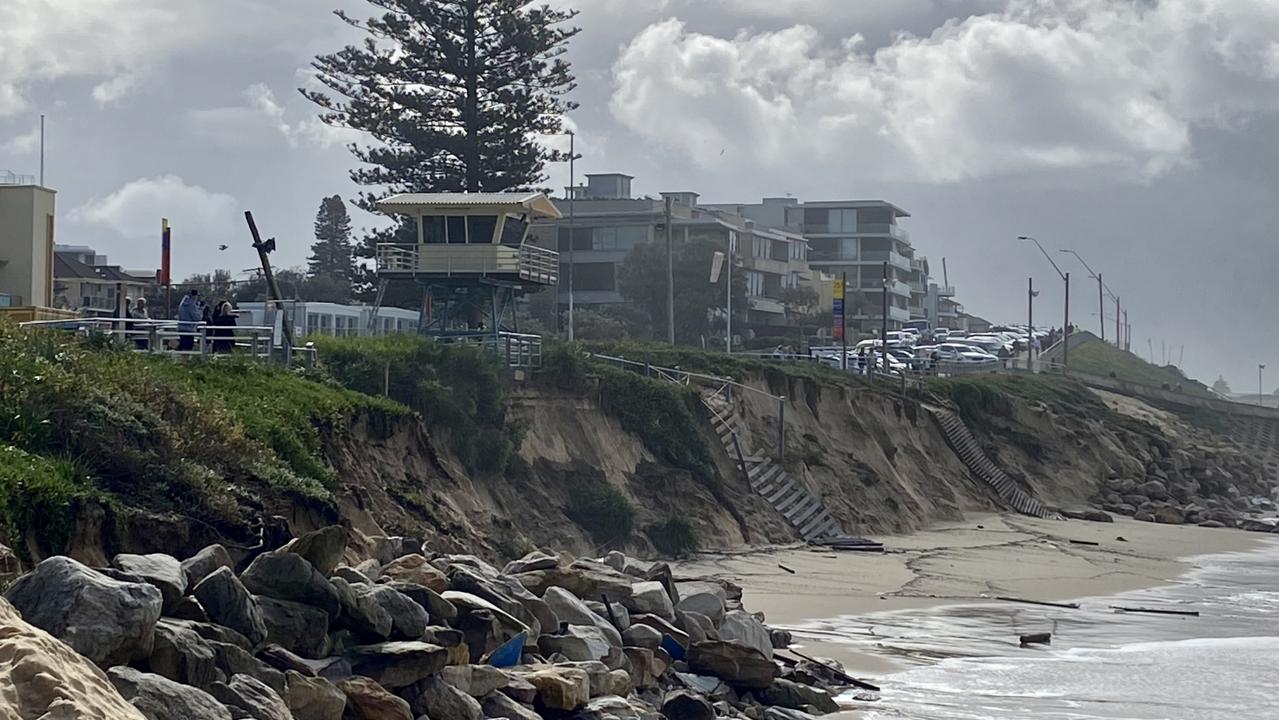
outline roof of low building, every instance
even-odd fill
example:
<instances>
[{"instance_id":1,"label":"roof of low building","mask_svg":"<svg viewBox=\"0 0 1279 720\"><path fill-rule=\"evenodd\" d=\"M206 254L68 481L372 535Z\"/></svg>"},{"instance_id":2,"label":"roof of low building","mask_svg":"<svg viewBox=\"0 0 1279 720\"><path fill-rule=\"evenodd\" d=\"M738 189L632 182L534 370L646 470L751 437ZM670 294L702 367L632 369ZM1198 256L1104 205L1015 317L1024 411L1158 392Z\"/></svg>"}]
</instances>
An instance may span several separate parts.
<instances>
[{"instance_id":1,"label":"roof of low building","mask_svg":"<svg viewBox=\"0 0 1279 720\"><path fill-rule=\"evenodd\" d=\"M469 208L482 208L496 211L522 209L537 217L560 218L561 213L552 201L541 192L509 192L505 193L407 193L395 195L377 201L376 207L383 212L407 214L439 215L444 213L427 211L443 209L457 210Z\"/></svg>"}]
</instances>

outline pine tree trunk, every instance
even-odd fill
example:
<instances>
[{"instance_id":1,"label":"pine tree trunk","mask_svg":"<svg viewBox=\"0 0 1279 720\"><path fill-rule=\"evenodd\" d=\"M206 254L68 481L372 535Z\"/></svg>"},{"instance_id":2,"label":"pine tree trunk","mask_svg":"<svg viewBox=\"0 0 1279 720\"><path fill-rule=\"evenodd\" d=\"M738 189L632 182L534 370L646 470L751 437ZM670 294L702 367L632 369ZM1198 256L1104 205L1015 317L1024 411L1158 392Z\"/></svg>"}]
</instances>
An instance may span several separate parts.
<instances>
[{"instance_id":1,"label":"pine tree trunk","mask_svg":"<svg viewBox=\"0 0 1279 720\"><path fill-rule=\"evenodd\" d=\"M465 24L466 58L466 95L464 116L464 123L466 136L465 145L465 185L468 192L479 192L479 136L478 99L478 76L476 38L477 34L476 17L478 11L477 0L470 0L466 5L467 12Z\"/></svg>"}]
</instances>

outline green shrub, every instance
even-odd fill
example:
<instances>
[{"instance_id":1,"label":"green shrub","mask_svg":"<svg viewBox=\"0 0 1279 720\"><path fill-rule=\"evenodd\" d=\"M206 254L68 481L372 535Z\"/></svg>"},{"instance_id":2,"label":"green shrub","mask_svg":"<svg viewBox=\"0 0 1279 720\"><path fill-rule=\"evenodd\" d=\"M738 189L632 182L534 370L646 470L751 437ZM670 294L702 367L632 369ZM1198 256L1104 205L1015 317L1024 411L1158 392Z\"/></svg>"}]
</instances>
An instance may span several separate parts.
<instances>
[{"instance_id":1,"label":"green shrub","mask_svg":"<svg viewBox=\"0 0 1279 720\"><path fill-rule=\"evenodd\" d=\"M670 464L690 471L703 480L712 481L716 477L712 456L699 417L703 409L699 395L689 388L664 381L646 378L636 373L602 365L594 368L600 379L601 404L604 411L617 418L625 429L638 435L649 450Z\"/></svg>"},{"instance_id":2,"label":"green shrub","mask_svg":"<svg viewBox=\"0 0 1279 720\"><path fill-rule=\"evenodd\" d=\"M371 395L384 394L418 412L426 423L441 433L464 466L476 473L501 473L517 447L518 429L506 421L507 390L503 372L492 356L475 347L440 343L417 335L390 335L370 338L314 338L323 366L339 384L347 388Z\"/></svg>"},{"instance_id":3,"label":"green shrub","mask_svg":"<svg viewBox=\"0 0 1279 720\"><path fill-rule=\"evenodd\" d=\"M602 545L618 543L630 537L633 529L635 511L628 499L618 489L601 482L595 485L580 488L572 494L566 512L567 516L589 533L594 540Z\"/></svg>"},{"instance_id":4,"label":"green shrub","mask_svg":"<svg viewBox=\"0 0 1279 720\"><path fill-rule=\"evenodd\" d=\"M655 548L666 557L683 557L695 552L700 548L700 542L696 530L686 519L678 517L672 517L664 521L651 525L646 529L646 533Z\"/></svg>"},{"instance_id":5,"label":"green shrub","mask_svg":"<svg viewBox=\"0 0 1279 720\"><path fill-rule=\"evenodd\" d=\"M545 378L562 389L576 389L581 387L585 381L588 373L589 364L582 347L579 343L555 342L547 345L543 353L542 366L538 372L539 376Z\"/></svg>"},{"instance_id":6,"label":"green shrub","mask_svg":"<svg viewBox=\"0 0 1279 720\"><path fill-rule=\"evenodd\" d=\"M29 561L25 537L32 534L47 555L65 552L70 541L77 504L81 500L102 495L92 483L87 470L78 463L65 459L50 459L31 454L12 446L0 445L0 520L9 532L8 543L22 556Z\"/></svg>"}]
</instances>

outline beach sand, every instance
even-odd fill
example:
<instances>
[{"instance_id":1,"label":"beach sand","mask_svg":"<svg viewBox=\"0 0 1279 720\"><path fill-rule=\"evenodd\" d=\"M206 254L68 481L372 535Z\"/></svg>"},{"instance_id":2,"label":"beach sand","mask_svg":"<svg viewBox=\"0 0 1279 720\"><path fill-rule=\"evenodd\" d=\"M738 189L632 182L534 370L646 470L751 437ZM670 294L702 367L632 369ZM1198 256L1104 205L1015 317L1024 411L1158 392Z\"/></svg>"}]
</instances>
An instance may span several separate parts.
<instances>
[{"instance_id":1,"label":"beach sand","mask_svg":"<svg viewBox=\"0 0 1279 720\"><path fill-rule=\"evenodd\" d=\"M1193 556L1255 549L1271 536L1234 530L1152 524L1120 518L1113 523L1043 520L1023 516L990 514L912 534L877 538L885 544L886 553L835 552L804 547L779 548L732 555L705 556L677 566L678 576L711 575L730 579L744 588L743 606L752 612L762 611L770 624L784 627L822 618L987 601L999 595L1054 602L1169 584L1193 567ZM804 652L834 658L856 673L881 673L901 669L886 659L854 651L840 644L804 641ZM1071 540L1097 542L1097 546L1074 544Z\"/></svg>"}]
</instances>

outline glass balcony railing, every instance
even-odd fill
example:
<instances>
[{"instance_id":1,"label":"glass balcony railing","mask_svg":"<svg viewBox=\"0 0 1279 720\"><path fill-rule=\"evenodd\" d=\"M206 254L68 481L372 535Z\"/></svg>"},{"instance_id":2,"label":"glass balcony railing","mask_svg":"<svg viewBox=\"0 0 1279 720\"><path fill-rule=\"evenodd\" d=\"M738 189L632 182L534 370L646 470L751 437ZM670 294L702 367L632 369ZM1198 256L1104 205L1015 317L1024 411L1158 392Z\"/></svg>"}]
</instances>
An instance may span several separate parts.
<instances>
[{"instance_id":1,"label":"glass balcony railing","mask_svg":"<svg viewBox=\"0 0 1279 720\"><path fill-rule=\"evenodd\" d=\"M869 234L888 235L896 239L909 242L910 233L898 225L887 223L862 223L855 226L834 226L824 223L805 223L801 230L806 234L831 234L840 235Z\"/></svg>"}]
</instances>

